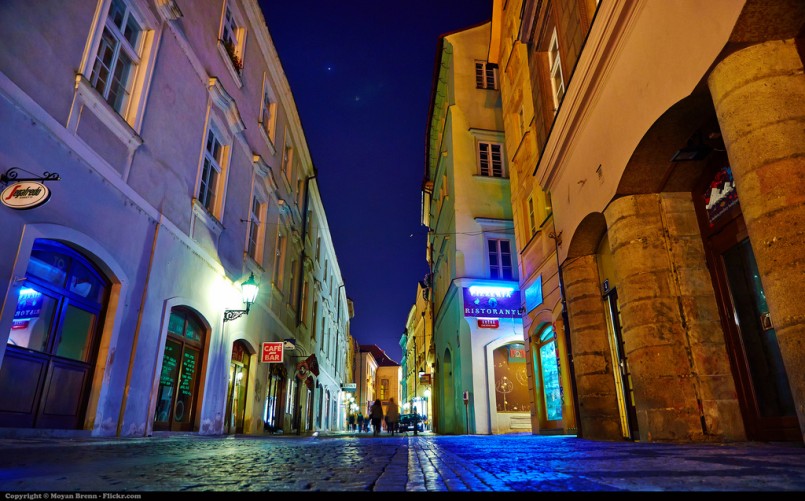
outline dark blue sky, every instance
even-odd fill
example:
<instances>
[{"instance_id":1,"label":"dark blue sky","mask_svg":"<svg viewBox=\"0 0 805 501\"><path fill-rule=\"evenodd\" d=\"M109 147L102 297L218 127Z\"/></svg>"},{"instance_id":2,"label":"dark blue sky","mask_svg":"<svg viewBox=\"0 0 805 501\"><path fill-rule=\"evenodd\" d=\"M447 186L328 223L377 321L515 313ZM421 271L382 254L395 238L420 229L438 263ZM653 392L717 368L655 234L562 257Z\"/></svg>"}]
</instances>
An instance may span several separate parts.
<instances>
[{"instance_id":1,"label":"dark blue sky","mask_svg":"<svg viewBox=\"0 0 805 501\"><path fill-rule=\"evenodd\" d=\"M314 166L345 288L356 309L350 331L360 344L378 344L394 361L401 361L399 342L409 311L415 301L417 282L427 273L425 228L420 223L420 189L424 171L426 129L438 36L490 20L493 0L409 0L405 1L331 0L259 0L267 24L294 97Z\"/></svg>"}]
</instances>

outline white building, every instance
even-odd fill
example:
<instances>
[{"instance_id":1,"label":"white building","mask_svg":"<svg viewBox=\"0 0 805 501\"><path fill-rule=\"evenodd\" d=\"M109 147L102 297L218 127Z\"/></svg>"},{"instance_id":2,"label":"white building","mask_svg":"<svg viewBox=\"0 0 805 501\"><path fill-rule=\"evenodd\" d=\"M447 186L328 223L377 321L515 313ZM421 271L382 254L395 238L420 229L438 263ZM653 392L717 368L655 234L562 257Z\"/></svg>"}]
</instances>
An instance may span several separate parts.
<instances>
[{"instance_id":1,"label":"white building","mask_svg":"<svg viewBox=\"0 0 805 501\"><path fill-rule=\"evenodd\" d=\"M438 433L466 433L489 434L530 431L530 401L524 354L524 345L510 195L497 67L487 63L490 22L443 36L439 43L427 137L428 142L424 184L423 223L430 228L428 257L433 277L433 335L436 361L433 402L435 429Z\"/></svg>"},{"instance_id":2,"label":"white building","mask_svg":"<svg viewBox=\"0 0 805 501\"><path fill-rule=\"evenodd\" d=\"M256 0L222 0L177 4L174 0L10 1L0 4L0 169L8 189L19 179L58 174L59 180L35 181L51 191L49 202L24 211L0 205L0 421L2 429L69 429L96 435L142 436L161 430L189 430L207 434L311 430L312 391L297 391L297 355L318 353L312 310L324 292L313 286L316 266L303 266L317 245L304 230L306 195L322 221L326 221L317 189L306 189L315 172L288 84ZM261 363L262 343L294 340L296 349L284 351L284 363ZM260 289L246 316L239 285L252 277ZM321 240L332 267L336 261L329 235ZM335 385L342 372L333 361L331 375ZM328 301L346 291L327 292ZM334 270L330 279L344 283Z\"/></svg>"}]
</instances>

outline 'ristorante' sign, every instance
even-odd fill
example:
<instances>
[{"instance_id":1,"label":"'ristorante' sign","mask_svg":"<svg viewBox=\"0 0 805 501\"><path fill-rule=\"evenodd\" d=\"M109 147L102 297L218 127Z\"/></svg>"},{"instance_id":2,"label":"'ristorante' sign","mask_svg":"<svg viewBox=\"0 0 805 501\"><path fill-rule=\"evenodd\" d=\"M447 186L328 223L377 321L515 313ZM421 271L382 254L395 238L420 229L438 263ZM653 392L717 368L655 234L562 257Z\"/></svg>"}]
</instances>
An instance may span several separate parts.
<instances>
[{"instance_id":1,"label":"'ristorante' sign","mask_svg":"<svg viewBox=\"0 0 805 501\"><path fill-rule=\"evenodd\" d=\"M472 286L463 288L464 310L464 317L483 317L514 318L521 317L520 309L521 305L519 290L508 287L482 286Z\"/></svg>"}]
</instances>

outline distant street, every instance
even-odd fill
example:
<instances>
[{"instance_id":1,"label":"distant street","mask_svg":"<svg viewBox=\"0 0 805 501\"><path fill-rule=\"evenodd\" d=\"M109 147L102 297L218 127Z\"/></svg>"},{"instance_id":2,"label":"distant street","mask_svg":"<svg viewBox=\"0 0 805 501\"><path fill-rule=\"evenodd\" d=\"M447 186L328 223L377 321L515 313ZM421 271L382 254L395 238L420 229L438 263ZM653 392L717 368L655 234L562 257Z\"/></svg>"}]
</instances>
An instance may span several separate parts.
<instances>
[{"instance_id":1,"label":"distant street","mask_svg":"<svg viewBox=\"0 0 805 501\"><path fill-rule=\"evenodd\" d=\"M97 493L96 499L122 499L110 493L204 491L572 491L595 492L620 491L805 491L805 449L802 445L758 443L681 445L591 441L568 436L542 437L529 435L485 436L435 436L430 434L372 437L371 433L358 436L343 434L313 437L284 436L260 437L240 436L214 437L186 434L127 439L0 438L0 488L4 499L46 499L56 493Z\"/></svg>"}]
</instances>

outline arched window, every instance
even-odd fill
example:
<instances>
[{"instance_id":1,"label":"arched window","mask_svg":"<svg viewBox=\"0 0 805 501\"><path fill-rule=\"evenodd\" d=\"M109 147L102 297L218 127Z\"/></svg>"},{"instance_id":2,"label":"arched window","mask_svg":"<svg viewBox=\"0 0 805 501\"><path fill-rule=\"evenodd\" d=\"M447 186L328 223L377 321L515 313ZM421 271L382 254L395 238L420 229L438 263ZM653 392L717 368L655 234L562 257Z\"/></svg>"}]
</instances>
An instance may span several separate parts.
<instances>
[{"instance_id":1,"label":"arched window","mask_svg":"<svg viewBox=\"0 0 805 501\"><path fill-rule=\"evenodd\" d=\"M24 282L20 284L17 303L0 374L0 426L59 428L82 428L94 371L104 314L108 299L109 283L86 257L66 245L51 240L36 240L31 253Z\"/></svg>"}]
</instances>

